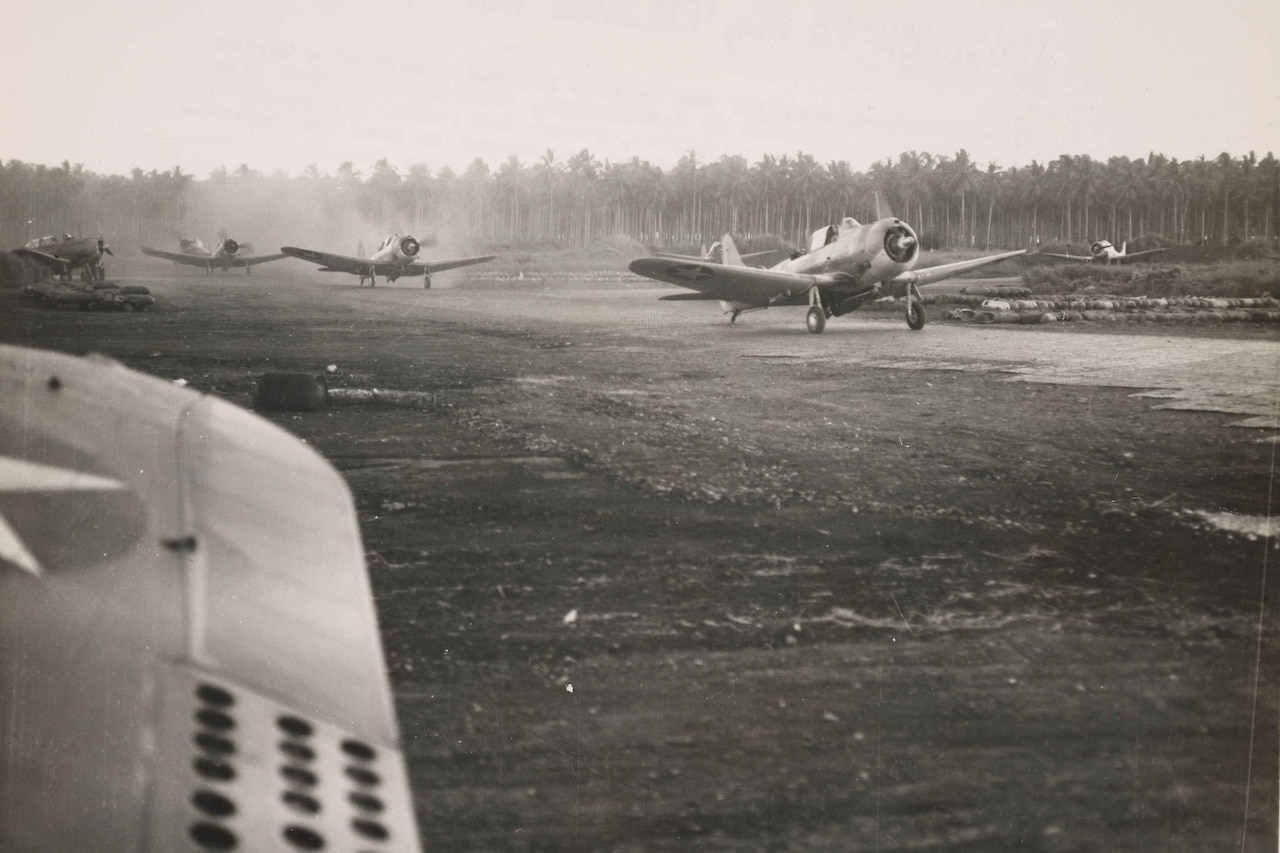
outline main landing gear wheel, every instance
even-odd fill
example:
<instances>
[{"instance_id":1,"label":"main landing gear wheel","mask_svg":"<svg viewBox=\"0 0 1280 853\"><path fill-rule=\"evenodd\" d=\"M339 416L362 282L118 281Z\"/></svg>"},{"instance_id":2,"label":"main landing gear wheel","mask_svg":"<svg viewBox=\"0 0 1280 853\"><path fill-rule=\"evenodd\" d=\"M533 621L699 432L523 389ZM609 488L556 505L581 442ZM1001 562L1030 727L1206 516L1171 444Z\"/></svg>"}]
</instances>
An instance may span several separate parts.
<instances>
[{"instance_id":1,"label":"main landing gear wheel","mask_svg":"<svg viewBox=\"0 0 1280 853\"><path fill-rule=\"evenodd\" d=\"M730 313L730 324L735 324L738 317L741 312L737 309L733 309Z\"/></svg>"},{"instance_id":2,"label":"main landing gear wheel","mask_svg":"<svg viewBox=\"0 0 1280 853\"><path fill-rule=\"evenodd\" d=\"M910 330L917 331L922 329L926 322L926 314L922 304L912 299L908 306L907 315L907 323Z\"/></svg>"},{"instance_id":3,"label":"main landing gear wheel","mask_svg":"<svg viewBox=\"0 0 1280 853\"><path fill-rule=\"evenodd\" d=\"M424 275L424 283L423 285L424 289L430 289L432 285L431 275Z\"/></svg>"},{"instance_id":4,"label":"main landing gear wheel","mask_svg":"<svg viewBox=\"0 0 1280 853\"><path fill-rule=\"evenodd\" d=\"M808 331L813 334L820 334L824 331L826 322L826 317L824 309L821 306L815 305L809 308L806 317L806 323Z\"/></svg>"}]
</instances>

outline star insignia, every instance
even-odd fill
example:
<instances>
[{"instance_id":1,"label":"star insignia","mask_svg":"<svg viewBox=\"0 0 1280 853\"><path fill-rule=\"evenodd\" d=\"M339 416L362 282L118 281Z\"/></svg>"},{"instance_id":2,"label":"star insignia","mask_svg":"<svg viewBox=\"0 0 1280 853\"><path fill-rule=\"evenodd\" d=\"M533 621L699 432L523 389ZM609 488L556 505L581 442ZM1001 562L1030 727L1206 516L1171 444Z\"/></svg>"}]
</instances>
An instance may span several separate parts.
<instances>
[{"instance_id":1,"label":"star insignia","mask_svg":"<svg viewBox=\"0 0 1280 853\"><path fill-rule=\"evenodd\" d=\"M20 459L0 456L0 494L22 494L48 492L96 492L125 490L126 486L119 481L73 470L35 463ZM42 568L13 527L0 514L0 561L9 562L34 575L41 575Z\"/></svg>"}]
</instances>

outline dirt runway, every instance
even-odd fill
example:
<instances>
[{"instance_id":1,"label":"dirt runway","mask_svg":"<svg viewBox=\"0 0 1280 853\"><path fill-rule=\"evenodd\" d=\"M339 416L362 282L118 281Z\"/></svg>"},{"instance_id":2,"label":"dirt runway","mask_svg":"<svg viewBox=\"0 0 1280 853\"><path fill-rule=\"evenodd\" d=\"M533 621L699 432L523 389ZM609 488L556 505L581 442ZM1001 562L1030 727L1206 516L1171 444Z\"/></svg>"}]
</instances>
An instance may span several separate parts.
<instances>
[{"instance_id":1,"label":"dirt runway","mask_svg":"<svg viewBox=\"0 0 1280 853\"><path fill-rule=\"evenodd\" d=\"M913 334L897 316L852 314L809 336L799 308L747 314L731 327L713 303L658 303L660 291L631 284L512 283L509 289L358 287L299 267L209 277L123 260L114 274L151 287L159 302L153 315L41 312L0 294L0 341L76 352L103 351L132 367L246 404L265 370L335 371L333 385L431 392L420 408L350 407L273 418L323 452L346 476L357 499L425 847L434 850L1071 850L1276 849L1279 659L1273 511L1280 344L1268 330L1200 335L932 324Z\"/></svg>"}]
</instances>

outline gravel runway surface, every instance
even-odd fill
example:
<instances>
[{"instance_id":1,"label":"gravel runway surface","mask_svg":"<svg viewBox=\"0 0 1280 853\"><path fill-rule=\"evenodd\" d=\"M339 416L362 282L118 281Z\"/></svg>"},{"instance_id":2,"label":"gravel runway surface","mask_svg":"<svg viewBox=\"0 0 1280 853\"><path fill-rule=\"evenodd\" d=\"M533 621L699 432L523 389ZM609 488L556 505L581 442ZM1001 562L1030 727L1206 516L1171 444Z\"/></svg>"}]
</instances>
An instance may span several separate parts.
<instances>
[{"instance_id":1,"label":"gravel runway surface","mask_svg":"<svg viewBox=\"0 0 1280 853\"><path fill-rule=\"evenodd\" d=\"M325 372L334 386L424 392L415 406L353 405L272 418L322 451L346 475L357 501L425 847L440 850L1166 850L1276 850L1279 696L1273 508L1280 346L1272 329L1145 331L933 324L913 334L897 316L854 313L809 336L801 308L752 313L730 326L715 304L657 302L662 291L627 282L510 284L508 289L396 286L361 289L300 267L207 277L122 259L112 273L153 289L155 314L42 312L0 293L0 340L73 352L103 351L138 369L247 405L263 371Z\"/></svg>"}]
</instances>

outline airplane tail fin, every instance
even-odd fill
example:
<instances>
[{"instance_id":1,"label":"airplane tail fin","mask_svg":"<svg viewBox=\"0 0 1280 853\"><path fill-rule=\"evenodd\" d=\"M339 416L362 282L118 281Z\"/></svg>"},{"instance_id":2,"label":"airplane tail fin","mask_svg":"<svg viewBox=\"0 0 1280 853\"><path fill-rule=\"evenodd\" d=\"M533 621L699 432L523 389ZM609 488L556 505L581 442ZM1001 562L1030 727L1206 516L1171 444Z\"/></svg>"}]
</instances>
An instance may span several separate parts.
<instances>
[{"instance_id":1,"label":"airplane tail fin","mask_svg":"<svg viewBox=\"0 0 1280 853\"><path fill-rule=\"evenodd\" d=\"M726 233L721 240L722 245L723 257L722 263L727 266L745 267L746 265L741 256L731 236Z\"/></svg>"}]
</instances>

